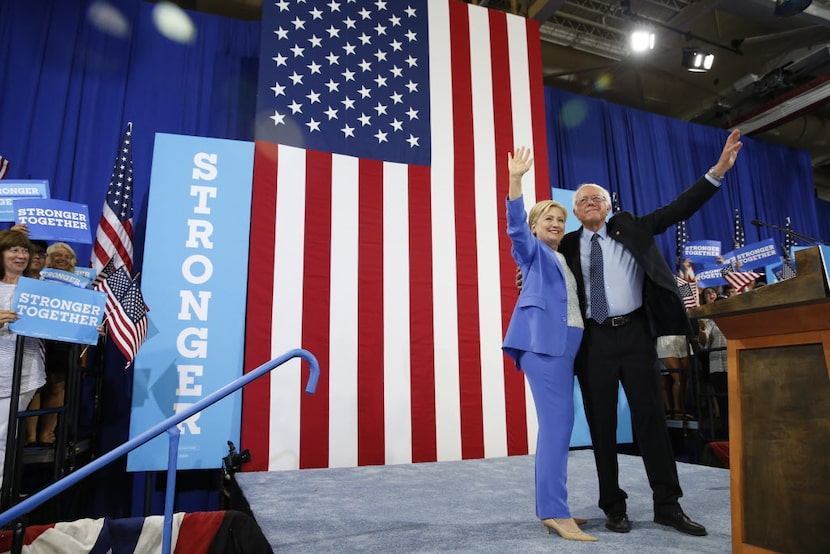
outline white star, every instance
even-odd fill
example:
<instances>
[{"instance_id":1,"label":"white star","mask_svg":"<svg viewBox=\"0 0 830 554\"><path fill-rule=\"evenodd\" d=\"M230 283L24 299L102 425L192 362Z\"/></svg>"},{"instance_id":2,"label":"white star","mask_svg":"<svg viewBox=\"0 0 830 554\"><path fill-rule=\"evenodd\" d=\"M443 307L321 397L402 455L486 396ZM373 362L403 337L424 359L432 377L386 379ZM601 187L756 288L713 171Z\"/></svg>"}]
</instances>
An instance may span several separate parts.
<instances>
[{"instance_id":1,"label":"white star","mask_svg":"<svg viewBox=\"0 0 830 554\"><path fill-rule=\"evenodd\" d=\"M405 11L407 13L408 17L415 17L416 10L410 6L406 8Z\"/></svg>"},{"instance_id":2,"label":"white star","mask_svg":"<svg viewBox=\"0 0 830 554\"><path fill-rule=\"evenodd\" d=\"M302 82L303 76L296 73L296 71L288 78L290 78L294 85L301 84L302 84Z\"/></svg>"},{"instance_id":3,"label":"white star","mask_svg":"<svg viewBox=\"0 0 830 554\"><path fill-rule=\"evenodd\" d=\"M357 118L362 124L362 126L366 126L371 124L370 122L371 116L367 115L363 113L362 112L361 117Z\"/></svg>"},{"instance_id":4,"label":"white star","mask_svg":"<svg viewBox=\"0 0 830 554\"><path fill-rule=\"evenodd\" d=\"M369 36L365 33L361 33L361 34L358 38L361 42L363 45L370 44L371 42L371 37Z\"/></svg>"},{"instance_id":5,"label":"white star","mask_svg":"<svg viewBox=\"0 0 830 554\"><path fill-rule=\"evenodd\" d=\"M315 7L309 12L313 19L322 19L323 12Z\"/></svg>"},{"instance_id":6,"label":"white star","mask_svg":"<svg viewBox=\"0 0 830 554\"><path fill-rule=\"evenodd\" d=\"M341 130L344 134L344 138L347 137L354 137L354 128L348 125L345 125Z\"/></svg>"},{"instance_id":7,"label":"white star","mask_svg":"<svg viewBox=\"0 0 830 554\"><path fill-rule=\"evenodd\" d=\"M375 2L376 7L377 5L378 10L386 10L386 2L382 0L379 0Z\"/></svg>"},{"instance_id":8,"label":"white star","mask_svg":"<svg viewBox=\"0 0 830 554\"><path fill-rule=\"evenodd\" d=\"M348 16L343 22L347 28L349 28L354 29L355 27L356 21L352 19Z\"/></svg>"},{"instance_id":9,"label":"white star","mask_svg":"<svg viewBox=\"0 0 830 554\"><path fill-rule=\"evenodd\" d=\"M314 73L320 74L321 65L315 62L312 62L311 64L307 66L310 70L310 74L316 74Z\"/></svg>"},{"instance_id":10,"label":"white star","mask_svg":"<svg viewBox=\"0 0 830 554\"><path fill-rule=\"evenodd\" d=\"M351 55L355 53L355 46L350 43L345 43L343 47L346 53L347 54Z\"/></svg>"},{"instance_id":11,"label":"white star","mask_svg":"<svg viewBox=\"0 0 830 554\"><path fill-rule=\"evenodd\" d=\"M374 109L375 109L378 115L386 115L387 113L387 108L386 106L379 103L378 103Z\"/></svg>"},{"instance_id":12,"label":"white star","mask_svg":"<svg viewBox=\"0 0 830 554\"><path fill-rule=\"evenodd\" d=\"M410 42L415 41L417 36L416 33L410 30L405 34L405 35Z\"/></svg>"},{"instance_id":13,"label":"white star","mask_svg":"<svg viewBox=\"0 0 830 554\"><path fill-rule=\"evenodd\" d=\"M280 84L275 82L275 86L270 88L275 92L274 97L278 96L286 94L285 93L285 86L281 86Z\"/></svg>"},{"instance_id":14,"label":"white star","mask_svg":"<svg viewBox=\"0 0 830 554\"><path fill-rule=\"evenodd\" d=\"M340 11L340 4L332 0L328 5L330 9L332 12L336 11Z\"/></svg>"},{"instance_id":15,"label":"white star","mask_svg":"<svg viewBox=\"0 0 830 554\"><path fill-rule=\"evenodd\" d=\"M328 89L329 93L340 90L339 89L339 84L330 79L326 84L325 82L325 84Z\"/></svg>"},{"instance_id":16,"label":"white star","mask_svg":"<svg viewBox=\"0 0 830 554\"><path fill-rule=\"evenodd\" d=\"M399 17L395 15L394 15L390 17L390 22L392 25L393 26L400 26L401 23L399 22L401 21Z\"/></svg>"},{"instance_id":17,"label":"white star","mask_svg":"<svg viewBox=\"0 0 830 554\"><path fill-rule=\"evenodd\" d=\"M311 90L309 94L305 96L310 99L311 104L315 103L319 103L320 101L320 94L315 92L316 91Z\"/></svg>"},{"instance_id":18,"label":"white star","mask_svg":"<svg viewBox=\"0 0 830 554\"><path fill-rule=\"evenodd\" d=\"M332 25L326 30L329 34L329 38L339 37L339 29L336 28Z\"/></svg>"},{"instance_id":19,"label":"white star","mask_svg":"<svg viewBox=\"0 0 830 554\"><path fill-rule=\"evenodd\" d=\"M390 99L392 99L394 104L401 103L402 103L402 96L400 93L396 92L390 96Z\"/></svg>"},{"instance_id":20,"label":"white star","mask_svg":"<svg viewBox=\"0 0 830 554\"><path fill-rule=\"evenodd\" d=\"M327 110L323 111L328 117L329 120L334 119L338 118L337 117L338 110L334 109L329 106Z\"/></svg>"},{"instance_id":21,"label":"white star","mask_svg":"<svg viewBox=\"0 0 830 554\"><path fill-rule=\"evenodd\" d=\"M401 77L402 75L402 69L396 66L393 66L390 70L394 77Z\"/></svg>"},{"instance_id":22,"label":"white star","mask_svg":"<svg viewBox=\"0 0 830 554\"><path fill-rule=\"evenodd\" d=\"M320 131L319 127L320 123L318 122L313 118L311 118L309 122L305 124L309 127L309 132Z\"/></svg>"},{"instance_id":23,"label":"white star","mask_svg":"<svg viewBox=\"0 0 830 554\"><path fill-rule=\"evenodd\" d=\"M284 0L280 0L280 1L275 3L276 6L279 7L280 11L285 11L289 9L289 4L288 2Z\"/></svg>"},{"instance_id":24,"label":"white star","mask_svg":"<svg viewBox=\"0 0 830 554\"><path fill-rule=\"evenodd\" d=\"M342 76L343 74L345 80L348 81L353 81L355 80L354 76L355 74L352 70L347 70L342 73Z\"/></svg>"},{"instance_id":25,"label":"white star","mask_svg":"<svg viewBox=\"0 0 830 554\"><path fill-rule=\"evenodd\" d=\"M387 142L387 133L379 131L374 135L373 136L378 139L378 143Z\"/></svg>"},{"instance_id":26,"label":"white star","mask_svg":"<svg viewBox=\"0 0 830 554\"><path fill-rule=\"evenodd\" d=\"M364 58L358 65L362 70L363 72L370 71L371 69L371 62L367 62Z\"/></svg>"},{"instance_id":27,"label":"white star","mask_svg":"<svg viewBox=\"0 0 830 554\"><path fill-rule=\"evenodd\" d=\"M354 106L355 100L348 98L350 97L345 97L341 102L344 106L345 109L354 109Z\"/></svg>"},{"instance_id":28,"label":"white star","mask_svg":"<svg viewBox=\"0 0 830 554\"><path fill-rule=\"evenodd\" d=\"M378 87L384 87L388 84L386 83L387 79L386 78L379 75L373 80L377 83Z\"/></svg>"},{"instance_id":29,"label":"white star","mask_svg":"<svg viewBox=\"0 0 830 554\"><path fill-rule=\"evenodd\" d=\"M390 124L393 128L394 131L401 131L402 129L402 122L398 120L395 118Z\"/></svg>"},{"instance_id":30,"label":"white star","mask_svg":"<svg viewBox=\"0 0 830 554\"><path fill-rule=\"evenodd\" d=\"M386 53L378 49L376 53L374 55L377 59L379 61L386 61Z\"/></svg>"},{"instance_id":31,"label":"white star","mask_svg":"<svg viewBox=\"0 0 830 554\"><path fill-rule=\"evenodd\" d=\"M283 54L279 54L271 59L276 62L276 66L284 66L288 65L286 63L287 57L282 55Z\"/></svg>"},{"instance_id":32,"label":"white star","mask_svg":"<svg viewBox=\"0 0 830 554\"><path fill-rule=\"evenodd\" d=\"M316 36L317 35L313 35L308 39L311 44L312 47L320 47L321 45L322 39Z\"/></svg>"},{"instance_id":33,"label":"white star","mask_svg":"<svg viewBox=\"0 0 830 554\"><path fill-rule=\"evenodd\" d=\"M295 25L295 30L302 28L304 29L305 21L300 19L299 17L295 17L295 19L291 22Z\"/></svg>"},{"instance_id":34,"label":"white star","mask_svg":"<svg viewBox=\"0 0 830 554\"><path fill-rule=\"evenodd\" d=\"M291 110L293 114L302 113L302 104L297 103L296 100L292 100L292 103L288 106Z\"/></svg>"},{"instance_id":35,"label":"white star","mask_svg":"<svg viewBox=\"0 0 830 554\"><path fill-rule=\"evenodd\" d=\"M377 35L385 35L386 33L386 27L379 24L375 26L375 30Z\"/></svg>"},{"instance_id":36,"label":"white star","mask_svg":"<svg viewBox=\"0 0 830 554\"><path fill-rule=\"evenodd\" d=\"M406 86L410 93L414 93L417 92L418 86L418 84L410 80L406 85Z\"/></svg>"},{"instance_id":37,"label":"white star","mask_svg":"<svg viewBox=\"0 0 830 554\"><path fill-rule=\"evenodd\" d=\"M288 33L288 31L284 29L280 26L279 28L274 31L274 32L280 40L283 39L287 39Z\"/></svg>"},{"instance_id":38,"label":"white star","mask_svg":"<svg viewBox=\"0 0 830 554\"><path fill-rule=\"evenodd\" d=\"M390 44L391 48L392 46L393 51L401 51L402 49L402 43L398 41L395 38Z\"/></svg>"},{"instance_id":39,"label":"white star","mask_svg":"<svg viewBox=\"0 0 830 554\"><path fill-rule=\"evenodd\" d=\"M410 120L417 119L418 119L418 111L410 107L406 114L409 116Z\"/></svg>"},{"instance_id":40,"label":"white star","mask_svg":"<svg viewBox=\"0 0 830 554\"><path fill-rule=\"evenodd\" d=\"M408 139L405 140L409 143L411 148L417 146L419 146L419 139L411 134L410 134Z\"/></svg>"},{"instance_id":41,"label":"white star","mask_svg":"<svg viewBox=\"0 0 830 554\"><path fill-rule=\"evenodd\" d=\"M367 88L366 88L364 84L358 91L362 98L366 98L371 96L371 90Z\"/></svg>"},{"instance_id":42,"label":"white star","mask_svg":"<svg viewBox=\"0 0 830 554\"><path fill-rule=\"evenodd\" d=\"M361 17L363 20L368 19L371 17L371 13L364 7L365 8L362 8L360 12L358 12Z\"/></svg>"},{"instance_id":43,"label":"white star","mask_svg":"<svg viewBox=\"0 0 830 554\"><path fill-rule=\"evenodd\" d=\"M285 124L284 121L285 115L280 113L276 111L274 111L274 115L270 117L274 122L275 125L281 124Z\"/></svg>"},{"instance_id":44,"label":"white star","mask_svg":"<svg viewBox=\"0 0 830 554\"><path fill-rule=\"evenodd\" d=\"M405 60L409 67L417 66L417 58L413 58L411 55Z\"/></svg>"},{"instance_id":45,"label":"white star","mask_svg":"<svg viewBox=\"0 0 830 554\"><path fill-rule=\"evenodd\" d=\"M331 52L326 57L330 65L335 65L339 64L339 56L335 55Z\"/></svg>"},{"instance_id":46,"label":"white star","mask_svg":"<svg viewBox=\"0 0 830 554\"><path fill-rule=\"evenodd\" d=\"M296 44L291 48L290 49L294 55L294 57L303 57L304 48L300 47L300 46Z\"/></svg>"}]
</instances>

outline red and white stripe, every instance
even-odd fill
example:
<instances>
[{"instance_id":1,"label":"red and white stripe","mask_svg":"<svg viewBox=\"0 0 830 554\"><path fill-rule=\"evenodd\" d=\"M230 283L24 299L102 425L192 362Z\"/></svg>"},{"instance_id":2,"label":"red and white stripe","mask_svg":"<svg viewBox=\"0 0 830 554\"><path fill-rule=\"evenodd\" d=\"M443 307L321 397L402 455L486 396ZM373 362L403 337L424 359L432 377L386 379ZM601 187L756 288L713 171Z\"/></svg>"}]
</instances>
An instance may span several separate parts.
<instances>
[{"instance_id":1,"label":"red and white stripe","mask_svg":"<svg viewBox=\"0 0 830 554\"><path fill-rule=\"evenodd\" d=\"M133 238L132 218L122 221L105 201L97 230L92 252L92 267L99 271L112 259L114 267L126 266L128 273L132 273L133 262L132 258L133 248L132 236Z\"/></svg>"},{"instance_id":2,"label":"red and white stripe","mask_svg":"<svg viewBox=\"0 0 830 554\"><path fill-rule=\"evenodd\" d=\"M724 278L732 288L739 292L743 291L743 289L756 280L761 277L760 273L749 271L744 272L740 271L735 271L724 274Z\"/></svg>"},{"instance_id":3,"label":"red and white stripe","mask_svg":"<svg viewBox=\"0 0 830 554\"><path fill-rule=\"evenodd\" d=\"M538 24L521 18L452 1L430 3L430 52L432 163L430 167L381 162L260 142L256 144L246 339L246 372L297 346L311 351L321 363L321 376L315 396L302 394L308 370L292 361L244 389L242 445L253 454L246 471L404 463L527 454L534 449L536 430L534 407L523 377L501 351L502 338L516 299L515 271L506 234L507 153L519 144L533 147L536 171L526 176L526 204L550 197Z\"/></svg>"}]
</instances>

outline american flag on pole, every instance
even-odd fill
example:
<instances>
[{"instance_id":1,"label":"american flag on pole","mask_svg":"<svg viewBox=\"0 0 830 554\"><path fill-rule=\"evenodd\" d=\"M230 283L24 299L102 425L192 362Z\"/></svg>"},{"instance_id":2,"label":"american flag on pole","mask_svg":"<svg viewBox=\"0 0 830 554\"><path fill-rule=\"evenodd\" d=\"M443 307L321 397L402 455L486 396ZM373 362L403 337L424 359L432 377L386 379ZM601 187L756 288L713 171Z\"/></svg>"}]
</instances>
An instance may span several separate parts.
<instances>
[{"instance_id":1,"label":"american flag on pole","mask_svg":"<svg viewBox=\"0 0 830 554\"><path fill-rule=\"evenodd\" d=\"M246 371L300 345L315 354L323 368L316 395L302 394L307 371L290 364L245 388L241 443L252 452L251 470L369 465L491 457L528 453L535 443L535 413L521 375L501 352L501 341L516 298L515 269L506 232L507 153L520 144L533 147L535 173L526 176L525 203L550 197L539 30L537 22L451 0L351 1L280 1L263 3L263 31L256 143L246 339Z\"/></svg>"},{"instance_id":2,"label":"american flag on pole","mask_svg":"<svg viewBox=\"0 0 830 554\"><path fill-rule=\"evenodd\" d=\"M688 240L688 236L686 228L686 221L681 219L676 225L676 254L678 263L682 263L684 248Z\"/></svg>"},{"instance_id":3,"label":"american flag on pole","mask_svg":"<svg viewBox=\"0 0 830 554\"><path fill-rule=\"evenodd\" d=\"M0 154L0 180L5 179L8 171L9 165L9 160L4 157Z\"/></svg>"},{"instance_id":4,"label":"american flag on pole","mask_svg":"<svg viewBox=\"0 0 830 554\"><path fill-rule=\"evenodd\" d=\"M737 208L735 211L734 227L733 242L733 248L735 249L744 247L746 243L744 227L742 221L739 210Z\"/></svg>"},{"instance_id":5,"label":"american flag on pole","mask_svg":"<svg viewBox=\"0 0 830 554\"><path fill-rule=\"evenodd\" d=\"M107 192L92 251L91 262L93 268L100 271L111 259L115 260L114 267L126 266L128 275L132 273L133 263L133 168L131 135L133 123L128 123L120 142Z\"/></svg>"},{"instance_id":6,"label":"american flag on pole","mask_svg":"<svg viewBox=\"0 0 830 554\"><path fill-rule=\"evenodd\" d=\"M699 306L699 295L697 283L694 281L687 281L676 275L676 280L679 293L683 301L685 309L694 308Z\"/></svg>"},{"instance_id":7,"label":"american flag on pole","mask_svg":"<svg viewBox=\"0 0 830 554\"><path fill-rule=\"evenodd\" d=\"M146 314L148 310L138 285L130 276L125 267L121 266L101 283L102 290L107 294L105 306L105 313L110 335L116 345L127 360L125 369L131 364L147 335L148 321Z\"/></svg>"},{"instance_id":8,"label":"american flag on pole","mask_svg":"<svg viewBox=\"0 0 830 554\"><path fill-rule=\"evenodd\" d=\"M721 273L724 278L732 288L739 292L759 278L762 274L750 271L743 272L741 271L736 271L734 266L731 264L727 264L721 271Z\"/></svg>"},{"instance_id":9,"label":"american flag on pole","mask_svg":"<svg viewBox=\"0 0 830 554\"><path fill-rule=\"evenodd\" d=\"M776 278L783 280L789 279L796 276L796 271L793 266L792 253L792 247L797 245L797 243L793 236L789 231L791 230L791 218L787 215L785 222L785 226L784 241L782 247L783 252L782 261L782 266L779 272L776 272Z\"/></svg>"}]
</instances>

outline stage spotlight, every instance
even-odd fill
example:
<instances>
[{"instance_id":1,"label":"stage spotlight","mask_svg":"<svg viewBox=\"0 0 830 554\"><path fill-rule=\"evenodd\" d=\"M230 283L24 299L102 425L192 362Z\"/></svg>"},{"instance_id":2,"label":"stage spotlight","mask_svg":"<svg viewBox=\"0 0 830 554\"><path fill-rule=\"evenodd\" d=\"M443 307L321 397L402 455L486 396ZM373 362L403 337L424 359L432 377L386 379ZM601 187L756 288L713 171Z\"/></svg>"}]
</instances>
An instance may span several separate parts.
<instances>
[{"instance_id":1,"label":"stage spotlight","mask_svg":"<svg viewBox=\"0 0 830 554\"><path fill-rule=\"evenodd\" d=\"M649 29L639 28L632 32L630 39L632 52L641 53L649 50L653 50L655 45L655 33Z\"/></svg>"},{"instance_id":2,"label":"stage spotlight","mask_svg":"<svg viewBox=\"0 0 830 554\"><path fill-rule=\"evenodd\" d=\"M695 47L686 47L683 49L682 60L682 64L689 72L704 72L708 71L712 68L714 61L714 54Z\"/></svg>"}]
</instances>

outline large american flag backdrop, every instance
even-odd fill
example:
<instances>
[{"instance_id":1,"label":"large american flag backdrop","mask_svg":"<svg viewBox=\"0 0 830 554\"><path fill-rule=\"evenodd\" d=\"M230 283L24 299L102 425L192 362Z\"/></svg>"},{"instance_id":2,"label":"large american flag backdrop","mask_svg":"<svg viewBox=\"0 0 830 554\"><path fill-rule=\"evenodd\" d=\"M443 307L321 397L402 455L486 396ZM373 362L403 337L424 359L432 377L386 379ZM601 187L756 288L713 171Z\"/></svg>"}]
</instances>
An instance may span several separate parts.
<instances>
[{"instance_id":1,"label":"large american flag backdrop","mask_svg":"<svg viewBox=\"0 0 830 554\"><path fill-rule=\"evenodd\" d=\"M531 146L536 154L535 172L526 176L526 204L550 197L538 23L451 0L282 0L264 2L253 201L245 363L247 372L292 348L303 347L318 357L322 375L315 395L302 393L308 372L298 361L288 363L244 389L242 443L253 455L245 470L268 470L424 462L528 454L535 445L536 424L532 400L522 377L499 349L517 294L504 213L507 190L506 153L519 144Z\"/></svg>"}]
</instances>

